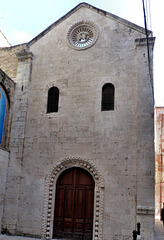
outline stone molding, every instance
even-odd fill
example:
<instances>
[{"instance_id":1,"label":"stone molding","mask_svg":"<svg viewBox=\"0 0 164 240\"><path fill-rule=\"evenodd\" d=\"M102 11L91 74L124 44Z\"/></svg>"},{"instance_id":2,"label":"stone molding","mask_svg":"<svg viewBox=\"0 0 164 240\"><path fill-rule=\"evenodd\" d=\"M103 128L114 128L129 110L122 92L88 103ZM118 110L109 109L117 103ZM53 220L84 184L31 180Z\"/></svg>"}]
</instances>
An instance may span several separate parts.
<instances>
[{"instance_id":1,"label":"stone molding","mask_svg":"<svg viewBox=\"0 0 164 240\"><path fill-rule=\"evenodd\" d=\"M16 54L18 61L18 62L22 62L28 60L28 59L32 60L33 56L33 53L31 52L27 52L24 48L23 50L19 52Z\"/></svg>"},{"instance_id":2,"label":"stone molding","mask_svg":"<svg viewBox=\"0 0 164 240\"><path fill-rule=\"evenodd\" d=\"M67 158L56 164L56 165L50 172L46 177L45 182L44 203L43 212L42 233L42 239L52 239L53 223L54 214L54 210L56 183L58 178L61 173L67 169L74 167L77 167L82 168L88 171L92 176L95 182L94 201L94 209L93 230L93 240L99 240L103 239L102 228L103 224L103 220L104 198L104 181L97 167L89 160L84 159L79 157L70 157L72 158Z\"/></svg>"},{"instance_id":3,"label":"stone molding","mask_svg":"<svg viewBox=\"0 0 164 240\"><path fill-rule=\"evenodd\" d=\"M154 215L155 213L155 208L153 207L141 206L137 206L137 214L140 215Z\"/></svg>"},{"instance_id":4,"label":"stone molding","mask_svg":"<svg viewBox=\"0 0 164 240\"><path fill-rule=\"evenodd\" d=\"M147 46L147 38L140 38L135 40L136 47L143 46ZM155 41L155 37L149 37L148 40L149 45L153 45L154 46Z\"/></svg>"}]
</instances>

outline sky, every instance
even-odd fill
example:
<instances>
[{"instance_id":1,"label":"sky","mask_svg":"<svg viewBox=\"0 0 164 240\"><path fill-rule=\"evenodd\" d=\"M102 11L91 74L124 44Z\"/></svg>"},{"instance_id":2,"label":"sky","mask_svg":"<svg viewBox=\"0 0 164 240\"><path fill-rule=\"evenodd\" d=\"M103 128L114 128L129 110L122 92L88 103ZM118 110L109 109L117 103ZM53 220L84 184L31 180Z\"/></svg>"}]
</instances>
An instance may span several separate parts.
<instances>
[{"instance_id":1,"label":"sky","mask_svg":"<svg viewBox=\"0 0 164 240\"><path fill-rule=\"evenodd\" d=\"M1 1L0 8L0 29L12 45L15 45L27 42L29 41L53 23L60 18L77 5L84 1L77 0L10 0ZM162 71L163 64L164 48L163 42L164 36L163 26L162 25L164 21L163 7L164 5L163 0L144 0L146 11L147 20L148 28L153 31L153 35L157 38L156 39L154 50L154 77L155 99L155 106L164 106L164 96L163 92L164 86ZM136 24L140 26L144 27L144 20L142 0L86 0L85 2L90 4L96 7L116 15Z\"/></svg>"}]
</instances>

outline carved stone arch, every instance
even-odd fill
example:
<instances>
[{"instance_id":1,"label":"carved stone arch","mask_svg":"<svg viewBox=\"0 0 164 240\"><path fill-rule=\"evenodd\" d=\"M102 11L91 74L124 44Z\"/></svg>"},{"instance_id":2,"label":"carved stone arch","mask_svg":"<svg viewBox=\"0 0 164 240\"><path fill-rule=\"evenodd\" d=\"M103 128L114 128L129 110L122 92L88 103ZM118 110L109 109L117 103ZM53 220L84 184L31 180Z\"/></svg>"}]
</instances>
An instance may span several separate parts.
<instances>
[{"instance_id":1,"label":"carved stone arch","mask_svg":"<svg viewBox=\"0 0 164 240\"><path fill-rule=\"evenodd\" d=\"M5 135L4 140L2 145L4 148L8 148L9 147L9 143L11 128L11 123L13 107L14 102L14 98L15 84L12 79L10 79L0 68L0 86L1 88L4 92L6 96L7 102L8 103L6 121L5 125L6 125L5 131Z\"/></svg>"},{"instance_id":2,"label":"carved stone arch","mask_svg":"<svg viewBox=\"0 0 164 240\"><path fill-rule=\"evenodd\" d=\"M44 200L43 218L42 231L42 239L51 239L52 237L53 222L54 214L54 206L55 200L56 184L57 180L61 173L65 171L67 169L74 167L82 168L89 172L92 176L95 183L94 204L94 214L93 219L94 217L93 228L93 240L99 240L103 239L102 228L103 224L104 194L104 181L97 167L89 160L77 157L70 157L72 158L67 158L56 164L56 165L50 172L46 177L45 187Z\"/></svg>"}]
</instances>

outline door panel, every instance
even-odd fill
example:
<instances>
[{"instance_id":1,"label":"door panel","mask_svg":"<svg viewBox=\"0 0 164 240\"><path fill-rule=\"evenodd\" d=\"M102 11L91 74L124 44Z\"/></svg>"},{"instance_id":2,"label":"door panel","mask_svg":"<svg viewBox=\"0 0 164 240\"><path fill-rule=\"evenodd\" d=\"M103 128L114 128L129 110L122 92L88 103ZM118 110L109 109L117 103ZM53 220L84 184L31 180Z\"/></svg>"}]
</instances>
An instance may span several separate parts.
<instances>
[{"instance_id":1,"label":"door panel","mask_svg":"<svg viewBox=\"0 0 164 240\"><path fill-rule=\"evenodd\" d=\"M64 197L63 199L64 192L64 188L60 188L58 189L58 193L57 197L56 202L60 202L60 206L59 204L57 209L56 207L55 216L55 221L54 223L56 227L56 233L57 235L61 233L59 232L62 232L63 222L64 206Z\"/></svg>"},{"instance_id":2,"label":"door panel","mask_svg":"<svg viewBox=\"0 0 164 240\"><path fill-rule=\"evenodd\" d=\"M93 182L93 179L90 178L90 176L86 175L85 172L79 172L78 175L78 185L80 185L85 186L83 185L88 186L92 186Z\"/></svg>"},{"instance_id":3,"label":"door panel","mask_svg":"<svg viewBox=\"0 0 164 240\"><path fill-rule=\"evenodd\" d=\"M74 173L72 172L67 172L63 177L59 178L59 183L60 185L64 185L68 186L69 185L73 185L73 179L74 181L73 177L74 179Z\"/></svg>"},{"instance_id":4,"label":"door panel","mask_svg":"<svg viewBox=\"0 0 164 240\"><path fill-rule=\"evenodd\" d=\"M86 200L85 213L85 230L84 228L85 233L92 233L93 223L93 199L94 201L93 197L94 195L92 190L91 189L87 189L86 191L86 195L85 200Z\"/></svg>"},{"instance_id":5,"label":"door panel","mask_svg":"<svg viewBox=\"0 0 164 240\"><path fill-rule=\"evenodd\" d=\"M73 230L73 218L74 202L71 200L74 199L74 188L69 187L65 187L65 205L63 217L64 225L64 232L72 232Z\"/></svg>"},{"instance_id":6,"label":"door panel","mask_svg":"<svg viewBox=\"0 0 164 240\"><path fill-rule=\"evenodd\" d=\"M74 232L79 232L83 233L84 231L84 222L85 214L84 216L85 212L84 210L85 206L85 189L77 188L76 191L75 208L76 209L74 217Z\"/></svg>"},{"instance_id":7,"label":"door panel","mask_svg":"<svg viewBox=\"0 0 164 240\"><path fill-rule=\"evenodd\" d=\"M64 207L63 209L64 203L64 197L63 199L64 191L65 191L64 188L59 188L58 191L57 201L61 203L60 204L56 210L56 214L58 217L62 217L63 215Z\"/></svg>"},{"instance_id":8,"label":"door panel","mask_svg":"<svg viewBox=\"0 0 164 240\"><path fill-rule=\"evenodd\" d=\"M54 223L53 238L57 237L71 239L77 239L75 240L81 239L90 240L92 239L93 217L94 188L94 183L93 179L90 174L86 171L82 169L78 168L73 168L64 172L59 178L57 182L56 191L56 197L54 219Z\"/></svg>"},{"instance_id":9,"label":"door panel","mask_svg":"<svg viewBox=\"0 0 164 240\"><path fill-rule=\"evenodd\" d=\"M93 190L91 189L86 189L85 198L86 203L85 212L85 218L88 219L92 219L93 211Z\"/></svg>"}]
</instances>

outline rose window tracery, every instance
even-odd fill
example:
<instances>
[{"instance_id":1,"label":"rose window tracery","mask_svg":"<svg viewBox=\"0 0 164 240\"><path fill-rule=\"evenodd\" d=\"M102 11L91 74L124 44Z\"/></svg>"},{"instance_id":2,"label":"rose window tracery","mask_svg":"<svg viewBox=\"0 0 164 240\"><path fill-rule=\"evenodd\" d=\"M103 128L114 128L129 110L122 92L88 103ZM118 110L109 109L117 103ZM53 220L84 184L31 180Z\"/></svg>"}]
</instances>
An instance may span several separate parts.
<instances>
[{"instance_id":1,"label":"rose window tracery","mask_svg":"<svg viewBox=\"0 0 164 240\"><path fill-rule=\"evenodd\" d=\"M68 32L68 39L69 45L73 48L77 50L81 50L86 49L90 47L97 41L98 35L98 29L95 24L89 21L82 21L77 23L70 28Z\"/></svg>"}]
</instances>

